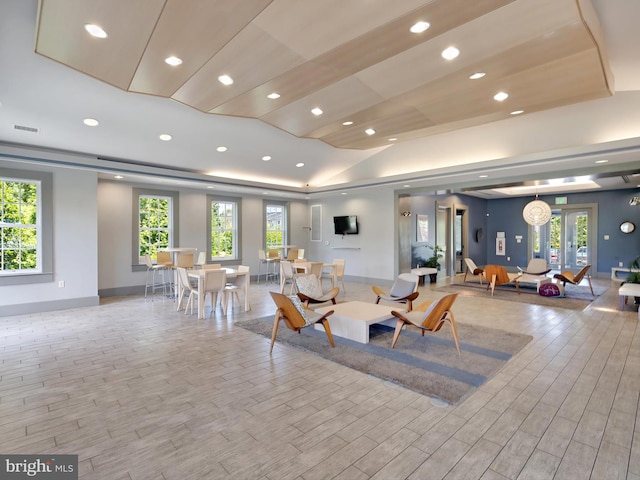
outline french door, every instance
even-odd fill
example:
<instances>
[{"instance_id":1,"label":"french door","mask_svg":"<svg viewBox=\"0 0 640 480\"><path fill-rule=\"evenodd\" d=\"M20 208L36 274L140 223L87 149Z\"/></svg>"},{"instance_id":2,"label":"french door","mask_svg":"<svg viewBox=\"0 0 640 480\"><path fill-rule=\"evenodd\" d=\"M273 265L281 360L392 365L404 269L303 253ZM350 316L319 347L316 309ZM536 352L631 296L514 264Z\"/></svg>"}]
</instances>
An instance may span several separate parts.
<instances>
[{"instance_id":1,"label":"french door","mask_svg":"<svg viewBox=\"0 0 640 480\"><path fill-rule=\"evenodd\" d=\"M569 270L576 271L588 264L592 265L596 263L596 238L597 205L591 204L587 205L565 206L556 206L552 208L552 215L550 221L542 226L530 227L529 244L530 258L545 258L550 269L562 271Z\"/></svg>"}]
</instances>

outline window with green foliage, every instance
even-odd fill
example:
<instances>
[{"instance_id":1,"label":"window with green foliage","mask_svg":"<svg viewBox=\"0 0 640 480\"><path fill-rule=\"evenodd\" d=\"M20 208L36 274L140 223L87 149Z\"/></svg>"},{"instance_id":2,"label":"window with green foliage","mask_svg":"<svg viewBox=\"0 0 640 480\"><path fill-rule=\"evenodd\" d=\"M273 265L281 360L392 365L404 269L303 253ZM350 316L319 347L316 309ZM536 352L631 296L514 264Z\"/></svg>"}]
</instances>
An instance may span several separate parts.
<instances>
[{"instance_id":1,"label":"window with green foliage","mask_svg":"<svg viewBox=\"0 0 640 480\"><path fill-rule=\"evenodd\" d=\"M210 233L210 260L226 260L238 258L237 248L238 242L237 228L238 220L238 203L234 201L215 199L210 200Z\"/></svg>"},{"instance_id":2,"label":"window with green foliage","mask_svg":"<svg viewBox=\"0 0 640 480\"><path fill-rule=\"evenodd\" d=\"M0 178L0 273L5 274L28 272L42 272L40 261L41 227L40 202L40 181L21 180L10 178Z\"/></svg>"},{"instance_id":3,"label":"window with green foliage","mask_svg":"<svg viewBox=\"0 0 640 480\"><path fill-rule=\"evenodd\" d=\"M287 217L286 204L270 203L265 203L265 218L266 234L265 236L267 249L278 246L286 245L287 241Z\"/></svg>"},{"instance_id":4,"label":"window with green foliage","mask_svg":"<svg viewBox=\"0 0 640 480\"><path fill-rule=\"evenodd\" d=\"M140 263L144 263L144 257L148 254L153 259L157 257L157 251L171 247L171 234L173 222L172 214L173 210L172 205L172 198L168 196L139 195L138 218L138 231L139 235L138 248Z\"/></svg>"}]
</instances>

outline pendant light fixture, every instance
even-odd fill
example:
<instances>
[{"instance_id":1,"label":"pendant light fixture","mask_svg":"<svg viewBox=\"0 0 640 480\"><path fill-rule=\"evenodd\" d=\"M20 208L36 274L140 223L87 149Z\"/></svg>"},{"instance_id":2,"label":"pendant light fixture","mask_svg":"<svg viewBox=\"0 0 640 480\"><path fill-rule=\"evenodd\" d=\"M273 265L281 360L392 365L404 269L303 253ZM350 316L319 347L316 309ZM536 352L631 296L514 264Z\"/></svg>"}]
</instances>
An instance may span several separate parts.
<instances>
[{"instance_id":1,"label":"pendant light fixture","mask_svg":"<svg viewBox=\"0 0 640 480\"><path fill-rule=\"evenodd\" d=\"M523 210L523 218L529 225L538 226L546 224L550 220L551 214L551 208L547 203L538 199L538 195L536 193L536 199L528 203Z\"/></svg>"}]
</instances>

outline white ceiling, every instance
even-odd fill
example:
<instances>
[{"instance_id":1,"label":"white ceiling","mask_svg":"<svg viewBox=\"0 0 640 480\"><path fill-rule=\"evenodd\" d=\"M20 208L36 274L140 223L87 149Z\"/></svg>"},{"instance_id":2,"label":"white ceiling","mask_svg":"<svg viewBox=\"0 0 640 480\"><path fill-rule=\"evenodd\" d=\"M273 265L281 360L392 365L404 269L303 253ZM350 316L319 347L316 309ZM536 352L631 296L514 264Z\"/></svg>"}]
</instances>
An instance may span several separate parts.
<instances>
[{"instance_id":1,"label":"white ceiling","mask_svg":"<svg viewBox=\"0 0 640 480\"><path fill-rule=\"evenodd\" d=\"M480 190L489 185L510 185L562 177L590 175L606 178L598 188L627 188L639 185L631 174L640 172L640 61L635 48L640 44L640 31L633 23L640 15L640 2L625 0L591 0L603 28L606 53L615 80L614 95L472 126L365 150L335 148L320 140L297 137L260 120L207 114L171 99L124 91L35 53L38 0L3 0L0 4L0 132L0 153L13 160L14 144L88 154L77 158L77 163L65 156L67 166L97 169L105 178L119 172L126 180L164 182L192 187L251 192L268 191L281 196L323 195L353 189L385 187L413 191L471 188ZM81 120L90 117L101 121L98 127L86 127ZM472 38L474 49L481 49L487 38ZM160 133L170 133L174 140L164 143L157 138ZM33 158L58 158L33 150ZM15 125L33 128L38 132L15 129ZM225 145L228 150L221 154L215 149ZM269 162L262 161L264 154L273 157ZM594 163L605 158L606 164Z\"/></svg>"}]
</instances>

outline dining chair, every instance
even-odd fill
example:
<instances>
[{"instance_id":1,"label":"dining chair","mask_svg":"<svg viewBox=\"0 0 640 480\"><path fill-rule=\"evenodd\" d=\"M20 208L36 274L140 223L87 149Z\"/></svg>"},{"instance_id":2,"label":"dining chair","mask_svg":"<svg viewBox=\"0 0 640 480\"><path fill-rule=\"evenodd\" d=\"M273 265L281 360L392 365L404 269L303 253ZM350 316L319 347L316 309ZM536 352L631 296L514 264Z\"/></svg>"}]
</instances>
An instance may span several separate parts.
<instances>
[{"instance_id":1,"label":"dining chair","mask_svg":"<svg viewBox=\"0 0 640 480\"><path fill-rule=\"evenodd\" d=\"M287 258L285 258L289 261L293 261L297 259L298 259L298 254L299 250L297 249L289 249L289 250L287 253Z\"/></svg>"},{"instance_id":2,"label":"dining chair","mask_svg":"<svg viewBox=\"0 0 640 480\"><path fill-rule=\"evenodd\" d=\"M217 306L219 300L224 313L226 316L226 307L224 293L226 285L226 271L223 269L217 269L215 270L205 270L204 275L204 284L202 294L204 295L203 299L206 304L206 297L209 296L211 304L211 313L213 314Z\"/></svg>"},{"instance_id":3,"label":"dining chair","mask_svg":"<svg viewBox=\"0 0 640 480\"><path fill-rule=\"evenodd\" d=\"M331 310L321 315L311 310L304 308L297 297L291 297L275 292L269 292L277 308L274 319L273 326L270 353L272 352L280 322L283 321L288 328L299 333L303 327L311 327L318 323L322 324L331 346L335 347L328 319L327 318L335 312Z\"/></svg>"},{"instance_id":4,"label":"dining chair","mask_svg":"<svg viewBox=\"0 0 640 480\"><path fill-rule=\"evenodd\" d=\"M303 247L302 249L298 249L298 254L297 258L300 260L304 260L305 249Z\"/></svg>"},{"instance_id":5,"label":"dining chair","mask_svg":"<svg viewBox=\"0 0 640 480\"><path fill-rule=\"evenodd\" d=\"M421 304L414 310L407 312L392 311L391 314L397 318L396 325L391 347L393 349L397 343L400 333L405 326L410 325L418 328L421 332L423 337L425 332L435 333L439 331L446 321L449 323L452 329L453 336L459 357L461 353L455 320L451 308L456 299L458 294L454 293L445 296L433 302L428 301Z\"/></svg>"},{"instance_id":6,"label":"dining chair","mask_svg":"<svg viewBox=\"0 0 640 480\"><path fill-rule=\"evenodd\" d=\"M284 293L284 290L287 283L291 284L290 294L293 294L295 288L295 284L294 279L298 274L294 272L293 265L290 261L286 260L282 260L280 263L280 289L281 293Z\"/></svg>"},{"instance_id":7,"label":"dining chair","mask_svg":"<svg viewBox=\"0 0 640 480\"><path fill-rule=\"evenodd\" d=\"M242 289L242 285L237 283L238 277L236 277L233 282L227 282L225 286L224 293L224 299L227 303L227 309L230 304L233 308L233 297L234 295L240 306L241 303L238 295L238 291ZM250 266L241 265L237 267L237 272L246 273L246 276L241 277L243 282L250 282Z\"/></svg>"},{"instance_id":8,"label":"dining chair","mask_svg":"<svg viewBox=\"0 0 640 480\"><path fill-rule=\"evenodd\" d=\"M346 292L344 281L344 276L346 264L346 260L344 259L334 259L332 263L334 264L336 278L342 283L342 290Z\"/></svg>"},{"instance_id":9,"label":"dining chair","mask_svg":"<svg viewBox=\"0 0 640 480\"><path fill-rule=\"evenodd\" d=\"M177 290L177 306L176 310L179 311L181 307L182 300L187 296L187 304L185 308L185 315L187 312L187 310L190 304L191 299L198 294L197 285L191 282L187 272L186 268L182 267L176 267L178 281ZM192 312L193 314L193 307Z\"/></svg>"},{"instance_id":10,"label":"dining chair","mask_svg":"<svg viewBox=\"0 0 640 480\"><path fill-rule=\"evenodd\" d=\"M196 262L195 260L194 266L201 267L199 268L203 268L207 265L206 258L206 252L203 251L198 253L198 256Z\"/></svg>"},{"instance_id":11,"label":"dining chair","mask_svg":"<svg viewBox=\"0 0 640 480\"><path fill-rule=\"evenodd\" d=\"M309 273L311 273L315 275L319 280L321 280L323 272L323 262L311 262L310 265L309 269Z\"/></svg>"}]
</instances>

